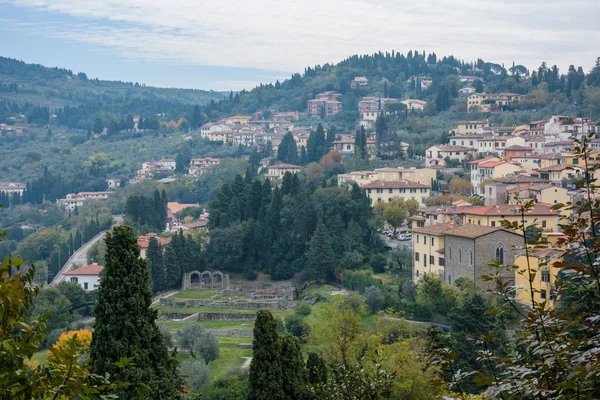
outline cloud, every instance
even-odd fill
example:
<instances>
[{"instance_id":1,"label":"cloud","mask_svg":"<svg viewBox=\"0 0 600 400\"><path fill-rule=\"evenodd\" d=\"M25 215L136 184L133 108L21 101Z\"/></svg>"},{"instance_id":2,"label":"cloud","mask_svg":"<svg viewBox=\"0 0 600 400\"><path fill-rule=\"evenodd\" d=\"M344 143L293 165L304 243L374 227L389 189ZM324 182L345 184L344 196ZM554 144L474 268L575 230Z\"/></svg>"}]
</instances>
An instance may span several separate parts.
<instances>
[{"instance_id":1,"label":"cloud","mask_svg":"<svg viewBox=\"0 0 600 400\"><path fill-rule=\"evenodd\" d=\"M350 55L395 50L403 52L410 50L435 51L438 56L451 55L470 61L480 58L494 62L519 63L535 69L543 60L566 69L569 64L582 65L588 70L598 55L596 43L600 42L600 32L594 19L600 10L598 0L574 0L567 3L557 0L479 0L423 0L418 2L402 0L307 0L302 2L285 0L174 0L5 0L8 4L42 15L44 22L12 21L8 26L48 37L65 39L105 48L127 60L193 65L215 65L257 68L290 72L303 71L305 66L339 61Z\"/></svg>"}]
</instances>

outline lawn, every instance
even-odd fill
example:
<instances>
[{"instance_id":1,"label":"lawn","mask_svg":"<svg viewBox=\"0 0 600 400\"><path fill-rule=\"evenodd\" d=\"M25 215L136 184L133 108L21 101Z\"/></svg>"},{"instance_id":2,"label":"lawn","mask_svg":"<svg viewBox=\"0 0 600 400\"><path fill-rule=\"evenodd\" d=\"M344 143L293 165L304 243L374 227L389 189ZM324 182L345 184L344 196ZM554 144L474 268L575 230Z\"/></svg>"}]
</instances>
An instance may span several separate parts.
<instances>
[{"instance_id":1,"label":"lawn","mask_svg":"<svg viewBox=\"0 0 600 400\"><path fill-rule=\"evenodd\" d=\"M223 330L235 329L246 330L252 330L254 326L254 321L199 321L199 324L206 329ZM158 322L173 331L176 331L191 323L188 322L164 321Z\"/></svg>"},{"instance_id":2,"label":"lawn","mask_svg":"<svg viewBox=\"0 0 600 400\"><path fill-rule=\"evenodd\" d=\"M218 292L214 290L188 290L182 291L174 294L169 298L182 299L210 299L215 296Z\"/></svg>"},{"instance_id":3,"label":"lawn","mask_svg":"<svg viewBox=\"0 0 600 400\"><path fill-rule=\"evenodd\" d=\"M161 306L157 306L156 309L161 313L181 313L192 314L197 312L206 313L220 313L243 314L255 314L257 310L251 310L228 308L199 307L183 307Z\"/></svg>"}]
</instances>

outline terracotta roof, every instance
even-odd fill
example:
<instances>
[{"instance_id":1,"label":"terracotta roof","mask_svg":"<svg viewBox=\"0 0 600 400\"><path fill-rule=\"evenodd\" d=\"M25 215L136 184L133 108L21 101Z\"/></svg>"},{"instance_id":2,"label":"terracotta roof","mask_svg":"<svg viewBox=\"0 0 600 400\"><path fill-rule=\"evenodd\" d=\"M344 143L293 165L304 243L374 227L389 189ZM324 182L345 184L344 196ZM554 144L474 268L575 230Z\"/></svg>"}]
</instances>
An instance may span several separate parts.
<instances>
[{"instance_id":1,"label":"terracotta roof","mask_svg":"<svg viewBox=\"0 0 600 400\"><path fill-rule=\"evenodd\" d=\"M456 145L434 145L436 146L431 146L443 151L476 151L476 149L475 148L462 146Z\"/></svg>"},{"instance_id":2,"label":"terracotta roof","mask_svg":"<svg viewBox=\"0 0 600 400\"><path fill-rule=\"evenodd\" d=\"M505 183L521 183L542 182L548 182L538 177L537 177L526 175L507 175L504 177L499 179L500 182Z\"/></svg>"},{"instance_id":3,"label":"terracotta roof","mask_svg":"<svg viewBox=\"0 0 600 400\"><path fill-rule=\"evenodd\" d=\"M559 164L561 165L555 165L543 168L538 169L537 171L540 172L545 172L562 171L566 169L575 167L576 169L576 166L564 164Z\"/></svg>"},{"instance_id":4,"label":"terracotta roof","mask_svg":"<svg viewBox=\"0 0 600 400\"><path fill-rule=\"evenodd\" d=\"M164 238L153 236L147 235L149 236L139 236L137 241L138 247L142 249L150 247L149 246L149 241L151 237L155 237L158 241L159 245L163 247L171 243L172 238Z\"/></svg>"},{"instance_id":5,"label":"terracotta roof","mask_svg":"<svg viewBox=\"0 0 600 400\"><path fill-rule=\"evenodd\" d=\"M482 159L480 159L469 162L469 164L479 164L487 162L493 160L499 160L499 158L494 156L489 156Z\"/></svg>"},{"instance_id":6,"label":"terracotta roof","mask_svg":"<svg viewBox=\"0 0 600 400\"><path fill-rule=\"evenodd\" d=\"M494 168L500 165L507 164L511 164L506 161L502 160L498 160L500 161L489 161L482 163L479 164L479 167L482 168Z\"/></svg>"},{"instance_id":7,"label":"terracotta roof","mask_svg":"<svg viewBox=\"0 0 600 400\"><path fill-rule=\"evenodd\" d=\"M102 271L104 267L95 263L88 265L65 272L64 275L99 275Z\"/></svg>"},{"instance_id":8,"label":"terracotta roof","mask_svg":"<svg viewBox=\"0 0 600 400\"><path fill-rule=\"evenodd\" d=\"M419 233L435 235L440 235L446 231L453 228L453 224L454 223L450 222L448 223L438 224L422 227L413 228L413 233Z\"/></svg>"},{"instance_id":9,"label":"terracotta roof","mask_svg":"<svg viewBox=\"0 0 600 400\"><path fill-rule=\"evenodd\" d=\"M521 150L527 150L531 151L533 150L529 147L517 145L513 145L505 148L504 149L505 151L509 150L507 151L516 150L514 151Z\"/></svg>"},{"instance_id":10,"label":"terracotta roof","mask_svg":"<svg viewBox=\"0 0 600 400\"><path fill-rule=\"evenodd\" d=\"M425 188L429 189L432 187L429 185L423 184L412 181L407 180L397 181L385 181L377 180L362 185L361 187L364 189L390 189L413 188Z\"/></svg>"},{"instance_id":11,"label":"terracotta roof","mask_svg":"<svg viewBox=\"0 0 600 400\"><path fill-rule=\"evenodd\" d=\"M470 208L461 212L462 214L496 216L506 216L515 215L520 212L521 206L517 205L501 204L493 205ZM558 215L558 211L552 211L550 205L543 203L536 203L525 215Z\"/></svg>"},{"instance_id":12,"label":"terracotta roof","mask_svg":"<svg viewBox=\"0 0 600 400\"><path fill-rule=\"evenodd\" d=\"M283 164L272 165L274 166L269 166L269 168L276 169L301 169L301 166L300 166L289 164L281 163Z\"/></svg>"},{"instance_id":13,"label":"terracotta roof","mask_svg":"<svg viewBox=\"0 0 600 400\"><path fill-rule=\"evenodd\" d=\"M471 238L475 238L499 231L504 231L512 233L518 235L517 233L504 229L500 227L493 227L481 225L469 224L464 224L464 225L448 230L443 234L448 235L457 236Z\"/></svg>"},{"instance_id":14,"label":"terracotta roof","mask_svg":"<svg viewBox=\"0 0 600 400\"><path fill-rule=\"evenodd\" d=\"M197 203L187 204L181 204L177 202L168 202L167 205L168 210L175 214L180 211L186 208L195 207L199 207L201 206Z\"/></svg>"}]
</instances>

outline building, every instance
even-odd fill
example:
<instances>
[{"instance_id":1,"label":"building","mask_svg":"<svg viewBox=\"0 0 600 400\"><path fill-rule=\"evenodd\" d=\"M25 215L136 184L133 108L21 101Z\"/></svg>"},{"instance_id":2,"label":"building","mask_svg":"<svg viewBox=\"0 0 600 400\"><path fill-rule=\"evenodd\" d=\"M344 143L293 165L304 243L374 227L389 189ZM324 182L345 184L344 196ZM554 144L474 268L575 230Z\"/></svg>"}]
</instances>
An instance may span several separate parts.
<instances>
[{"instance_id":1,"label":"building","mask_svg":"<svg viewBox=\"0 0 600 400\"><path fill-rule=\"evenodd\" d=\"M342 111L342 103L337 100L342 94L333 91L329 91L318 94L315 99L308 101L308 113L312 116L320 117L318 116L330 117Z\"/></svg>"},{"instance_id":2,"label":"building","mask_svg":"<svg viewBox=\"0 0 600 400\"><path fill-rule=\"evenodd\" d=\"M201 204L195 203L182 204L177 202L167 202L167 221L171 226L178 220L175 214L187 208L199 208Z\"/></svg>"},{"instance_id":3,"label":"building","mask_svg":"<svg viewBox=\"0 0 600 400\"><path fill-rule=\"evenodd\" d=\"M220 158L205 157L207 158L190 158L190 164L188 170L188 174L194 176L200 175L204 173L207 169L211 168L220 164Z\"/></svg>"},{"instance_id":4,"label":"building","mask_svg":"<svg viewBox=\"0 0 600 400\"><path fill-rule=\"evenodd\" d=\"M386 104L391 103L396 103L400 100L393 98L369 97L363 97L361 101L359 101L358 110L361 115L366 112L381 112L384 108Z\"/></svg>"},{"instance_id":5,"label":"building","mask_svg":"<svg viewBox=\"0 0 600 400\"><path fill-rule=\"evenodd\" d=\"M377 180L362 185L361 187L369 199L371 204L378 202L389 202L396 198L401 198L405 200L416 200L421 204L425 204L425 199L430 196L431 186L427 184L423 184L416 182L406 180L398 181L383 181Z\"/></svg>"},{"instance_id":6,"label":"building","mask_svg":"<svg viewBox=\"0 0 600 400\"><path fill-rule=\"evenodd\" d=\"M226 126L218 124L212 123L207 123L202 126L200 130L202 139L203 138L210 139L211 134L214 133L228 131L230 128Z\"/></svg>"},{"instance_id":7,"label":"building","mask_svg":"<svg viewBox=\"0 0 600 400\"><path fill-rule=\"evenodd\" d=\"M520 170L520 166L509 162L492 157L493 158L488 157L483 159L470 162L471 168L471 182L473 185L475 193L483 194L483 185L484 181L497 179L516 172Z\"/></svg>"},{"instance_id":8,"label":"building","mask_svg":"<svg viewBox=\"0 0 600 400\"><path fill-rule=\"evenodd\" d=\"M519 164L522 169L529 171L533 171L542 168L550 167L559 164L561 160L561 154L538 154L536 155L532 154L530 155L514 156L510 157L510 161L516 164Z\"/></svg>"},{"instance_id":9,"label":"building","mask_svg":"<svg viewBox=\"0 0 600 400\"><path fill-rule=\"evenodd\" d=\"M379 180L382 181L396 181L407 180L424 184L433 184L433 182L437 180L437 170L430 168L417 168L413 167L409 168L397 167L399 168L380 168L373 171L356 171L345 174L338 175L338 185L351 184L355 182L360 185Z\"/></svg>"},{"instance_id":10,"label":"building","mask_svg":"<svg viewBox=\"0 0 600 400\"><path fill-rule=\"evenodd\" d=\"M522 252L516 257L515 264L518 268L514 272L514 278L508 283L515 288L515 297L518 302L532 307L531 300L531 287L533 287L533 292L534 301L540 303L546 301L550 307L554 306L557 300L556 293L556 279L559 269L554 267L555 263L562 262L565 251L560 249L548 247L550 248L539 248L531 249L528 257ZM531 272L532 281L528 280Z\"/></svg>"},{"instance_id":11,"label":"building","mask_svg":"<svg viewBox=\"0 0 600 400\"><path fill-rule=\"evenodd\" d=\"M543 203L552 205L557 204L565 204L571 200L571 197L568 193L567 189L548 183L539 183L537 184L533 184L521 186L507 190L507 197L506 202L509 204L518 204L517 198L523 203L531 200L537 203Z\"/></svg>"},{"instance_id":12,"label":"building","mask_svg":"<svg viewBox=\"0 0 600 400\"><path fill-rule=\"evenodd\" d=\"M501 221L516 222L520 223L523 222L521 216L522 205L501 204L483 206L468 208L460 211L458 214L459 224L474 225L478 225L492 227L502 227ZM551 205L542 203L538 203L533 205L531 209L525 213L525 217L524 224L530 225L536 222L537 226L541 228L545 231L559 232L559 212L552 210Z\"/></svg>"},{"instance_id":13,"label":"building","mask_svg":"<svg viewBox=\"0 0 600 400\"><path fill-rule=\"evenodd\" d=\"M501 265L513 265L516 254L516 247L523 244L523 237L515 232L499 227L465 224L444 232L444 282L452 285L457 279L464 278L473 281L476 287L485 290L495 288L496 282L488 282L483 279L484 275L492 275L497 270L489 265L495 261ZM506 270L502 268L498 270L503 280L508 281L515 278L512 270Z\"/></svg>"},{"instance_id":14,"label":"building","mask_svg":"<svg viewBox=\"0 0 600 400\"><path fill-rule=\"evenodd\" d=\"M64 282L75 283L81 286L85 291L89 291L97 289L99 285L103 270L103 266L102 266L95 263L71 270L64 273Z\"/></svg>"},{"instance_id":15,"label":"building","mask_svg":"<svg viewBox=\"0 0 600 400\"><path fill-rule=\"evenodd\" d=\"M577 179L584 172L584 167L567 164L560 164L549 167L541 168L536 171L540 178L541 179L549 181L554 184L560 186L567 186L568 183L571 183Z\"/></svg>"},{"instance_id":16,"label":"building","mask_svg":"<svg viewBox=\"0 0 600 400\"><path fill-rule=\"evenodd\" d=\"M164 252L164 248L171 243L171 238L167 238L159 237L156 233L152 232L146 235L138 236L137 243L140 250L140 258L146 259L147 255L147 250L149 246L151 237L154 237L163 250Z\"/></svg>"},{"instance_id":17,"label":"building","mask_svg":"<svg viewBox=\"0 0 600 400\"><path fill-rule=\"evenodd\" d=\"M543 152L546 154L560 154L570 152L572 152L574 148L574 142L571 140L561 140L559 141L546 141L543 145Z\"/></svg>"},{"instance_id":18,"label":"building","mask_svg":"<svg viewBox=\"0 0 600 400\"><path fill-rule=\"evenodd\" d=\"M120 187L121 183L121 180L119 179L114 178L110 179L106 179L108 190L116 190Z\"/></svg>"},{"instance_id":19,"label":"building","mask_svg":"<svg viewBox=\"0 0 600 400\"><path fill-rule=\"evenodd\" d=\"M449 145L437 145L427 148L425 166L428 167L446 167L446 159L455 160L463 163L475 158L477 151L475 148Z\"/></svg>"},{"instance_id":20,"label":"building","mask_svg":"<svg viewBox=\"0 0 600 400\"><path fill-rule=\"evenodd\" d=\"M341 138L334 141L333 144L333 149L341 153L343 159L349 158L353 156L355 151L355 137L346 135Z\"/></svg>"},{"instance_id":21,"label":"building","mask_svg":"<svg viewBox=\"0 0 600 400\"><path fill-rule=\"evenodd\" d=\"M347 185L351 185L356 182L359 186L380 179L378 173L374 171L355 171L345 174L338 174L338 186Z\"/></svg>"},{"instance_id":22,"label":"building","mask_svg":"<svg viewBox=\"0 0 600 400\"><path fill-rule=\"evenodd\" d=\"M93 201L99 201L107 199L109 195L114 193L111 191L104 191L100 192L81 192L77 194L67 194L64 199L58 199L56 203L65 207L66 209L73 210L82 206L88 202Z\"/></svg>"},{"instance_id":23,"label":"building","mask_svg":"<svg viewBox=\"0 0 600 400\"><path fill-rule=\"evenodd\" d=\"M511 161L513 157L519 157L528 155L532 155L532 149L526 146L515 145L511 145L504 148L503 155L504 160L507 161Z\"/></svg>"},{"instance_id":24,"label":"building","mask_svg":"<svg viewBox=\"0 0 600 400\"><path fill-rule=\"evenodd\" d=\"M514 175L510 174L503 178L497 179L491 182L486 182L484 193L485 201L485 205L508 204L508 191L514 188L537 184L546 184L549 182L543 180L536 176L524 175Z\"/></svg>"},{"instance_id":25,"label":"building","mask_svg":"<svg viewBox=\"0 0 600 400\"><path fill-rule=\"evenodd\" d=\"M467 135L476 134L478 129L486 127L489 127L489 120L472 120L470 121L459 121L456 129L450 130L450 135Z\"/></svg>"},{"instance_id":26,"label":"building","mask_svg":"<svg viewBox=\"0 0 600 400\"><path fill-rule=\"evenodd\" d=\"M431 274L442 279L444 275L444 232L453 228L453 222L413 228L412 235L413 262L412 279L414 283L418 283L421 278L427 274Z\"/></svg>"},{"instance_id":27,"label":"building","mask_svg":"<svg viewBox=\"0 0 600 400\"><path fill-rule=\"evenodd\" d=\"M467 97L467 110L471 111L476 110L486 112L501 110L505 107L514 105L520 101L523 97L523 95L512 93L501 93L497 94L481 93L473 93Z\"/></svg>"},{"instance_id":28,"label":"building","mask_svg":"<svg viewBox=\"0 0 600 400\"><path fill-rule=\"evenodd\" d=\"M471 86L466 86L458 90L459 95L464 96L468 96L475 93L476 91L477 90L473 87Z\"/></svg>"},{"instance_id":29,"label":"building","mask_svg":"<svg viewBox=\"0 0 600 400\"><path fill-rule=\"evenodd\" d=\"M271 180L275 180L282 179L286 172L290 172L291 174L295 174L299 173L302 167L300 166L289 164L276 164L278 165L269 166L267 176Z\"/></svg>"},{"instance_id":30,"label":"building","mask_svg":"<svg viewBox=\"0 0 600 400\"><path fill-rule=\"evenodd\" d=\"M369 85L369 81L367 77L363 76L359 76L354 78L350 85L352 89L366 87Z\"/></svg>"},{"instance_id":31,"label":"building","mask_svg":"<svg viewBox=\"0 0 600 400\"><path fill-rule=\"evenodd\" d=\"M408 100L403 100L399 102L405 105L406 105L408 111L423 111L427 103L426 101L415 99L406 99Z\"/></svg>"},{"instance_id":32,"label":"building","mask_svg":"<svg viewBox=\"0 0 600 400\"><path fill-rule=\"evenodd\" d=\"M482 140L485 136L481 134L472 134L470 135L456 135L449 138L449 144L456 146L462 146L469 147L477 149L479 148L479 140Z\"/></svg>"},{"instance_id":33,"label":"building","mask_svg":"<svg viewBox=\"0 0 600 400\"><path fill-rule=\"evenodd\" d=\"M10 195L17 193L21 196L22 196L27 187L26 184L14 182L0 182L0 192L3 192Z\"/></svg>"}]
</instances>

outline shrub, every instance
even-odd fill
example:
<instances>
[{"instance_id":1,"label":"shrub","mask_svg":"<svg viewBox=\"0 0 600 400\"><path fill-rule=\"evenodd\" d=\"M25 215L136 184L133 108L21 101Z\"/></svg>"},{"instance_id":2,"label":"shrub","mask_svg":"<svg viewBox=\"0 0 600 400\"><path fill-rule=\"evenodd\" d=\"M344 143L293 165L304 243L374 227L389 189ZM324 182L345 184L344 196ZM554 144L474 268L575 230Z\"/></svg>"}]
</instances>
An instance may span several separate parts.
<instances>
[{"instance_id":1,"label":"shrub","mask_svg":"<svg viewBox=\"0 0 600 400\"><path fill-rule=\"evenodd\" d=\"M295 309L295 313L303 317L310 315L312 310L310 305L306 303L300 303Z\"/></svg>"},{"instance_id":2,"label":"shrub","mask_svg":"<svg viewBox=\"0 0 600 400\"><path fill-rule=\"evenodd\" d=\"M303 342L303 338L308 334L309 329L300 316L294 314L286 318L285 325L287 332L288 332L296 337Z\"/></svg>"},{"instance_id":3,"label":"shrub","mask_svg":"<svg viewBox=\"0 0 600 400\"><path fill-rule=\"evenodd\" d=\"M197 389L204 385L210 381L212 377L212 372L209 366L203 360L187 359L180 364L179 367L181 373L184 378L186 386L192 389Z\"/></svg>"},{"instance_id":4,"label":"shrub","mask_svg":"<svg viewBox=\"0 0 600 400\"><path fill-rule=\"evenodd\" d=\"M179 331L180 338L179 343L181 347L190 351L190 355L194 358L200 357L207 363L218 358L219 354L219 348L217 340L214 335L206 330L201 326L197 324L193 324L185 327Z\"/></svg>"},{"instance_id":5,"label":"shrub","mask_svg":"<svg viewBox=\"0 0 600 400\"><path fill-rule=\"evenodd\" d=\"M382 309L385 303L385 298L382 291L379 287L373 286L365 288L364 295L368 307L371 312L374 313Z\"/></svg>"}]
</instances>

